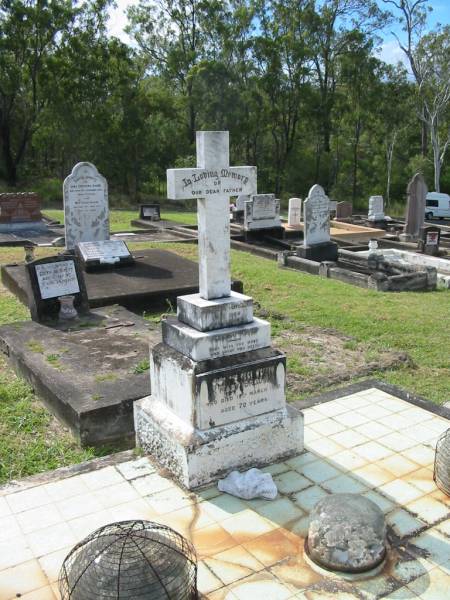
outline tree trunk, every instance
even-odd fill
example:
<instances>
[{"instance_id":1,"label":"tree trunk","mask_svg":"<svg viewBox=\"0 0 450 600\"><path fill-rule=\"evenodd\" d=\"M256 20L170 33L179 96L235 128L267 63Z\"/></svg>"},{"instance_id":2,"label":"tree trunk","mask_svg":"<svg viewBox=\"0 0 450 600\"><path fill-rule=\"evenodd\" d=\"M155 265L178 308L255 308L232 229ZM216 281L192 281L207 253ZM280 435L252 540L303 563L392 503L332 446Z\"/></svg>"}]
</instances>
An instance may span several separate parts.
<instances>
[{"instance_id":1,"label":"tree trunk","mask_svg":"<svg viewBox=\"0 0 450 600\"><path fill-rule=\"evenodd\" d=\"M387 164L387 171L386 194L386 205L389 206L390 202L390 193L391 179L392 167L393 155L397 134L395 130L391 139L387 144L386 154Z\"/></svg>"},{"instance_id":2,"label":"tree trunk","mask_svg":"<svg viewBox=\"0 0 450 600\"><path fill-rule=\"evenodd\" d=\"M3 162L5 173L6 180L9 185L15 187L17 183L17 171L16 164L13 157L11 147L10 129L7 123L3 123L1 127L2 150Z\"/></svg>"},{"instance_id":3,"label":"tree trunk","mask_svg":"<svg viewBox=\"0 0 450 600\"><path fill-rule=\"evenodd\" d=\"M356 199L357 187L358 163L358 154L359 142L361 130L361 121L359 117L355 125L355 139L353 153L353 171L352 194L352 202L354 203Z\"/></svg>"}]
</instances>

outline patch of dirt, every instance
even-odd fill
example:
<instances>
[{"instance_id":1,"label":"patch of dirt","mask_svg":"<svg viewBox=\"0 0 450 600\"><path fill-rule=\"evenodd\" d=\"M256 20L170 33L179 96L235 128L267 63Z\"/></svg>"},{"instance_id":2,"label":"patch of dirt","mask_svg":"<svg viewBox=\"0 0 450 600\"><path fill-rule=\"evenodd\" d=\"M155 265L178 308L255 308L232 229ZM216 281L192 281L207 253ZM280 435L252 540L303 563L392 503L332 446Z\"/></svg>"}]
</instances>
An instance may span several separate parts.
<instances>
[{"instance_id":1,"label":"patch of dirt","mask_svg":"<svg viewBox=\"0 0 450 600\"><path fill-rule=\"evenodd\" d=\"M285 352L288 360L287 371L287 390L289 395L293 396L329 387L344 382L365 376L377 371L389 370L406 366L412 366L412 360L406 353L397 351L381 351L375 350L353 338L331 329L318 328L308 326L299 331L291 330L284 330L273 337L273 346Z\"/></svg>"}]
</instances>

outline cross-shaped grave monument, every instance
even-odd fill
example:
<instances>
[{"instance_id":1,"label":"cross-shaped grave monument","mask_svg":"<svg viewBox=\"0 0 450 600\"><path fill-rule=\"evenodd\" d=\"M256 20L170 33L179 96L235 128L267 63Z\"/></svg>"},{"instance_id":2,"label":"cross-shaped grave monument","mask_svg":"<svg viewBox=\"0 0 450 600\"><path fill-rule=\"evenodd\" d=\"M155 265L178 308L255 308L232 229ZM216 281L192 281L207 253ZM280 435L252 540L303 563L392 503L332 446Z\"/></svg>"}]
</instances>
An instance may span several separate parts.
<instances>
[{"instance_id":1,"label":"cross-shaped grave monument","mask_svg":"<svg viewBox=\"0 0 450 600\"><path fill-rule=\"evenodd\" d=\"M266 465L299 453L303 448L303 418L300 412L285 404L285 354L271 347L270 324L253 316L253 298L231 291L230 255L229 200L232 196L256 193L256 167L229 167L229 136L228 132L197 132L197 168L167 170L168 197L172 199L198 198L200 293L177 297L177 318L169 317L162 322L163 342L152 349L150 360L151 395L135 403L135 425L138 444L168 469L188 488L194 488L215 480L232 469Z\"/></svg>"},{"instance_id":2,"label":"cross-shaped grave monument","mask_svg":"<svg viewBox=\"0 0 450 600\"><path fill-rule=\"evenodd\" d=\"M198 214L198 228L200 296L205 299L211 299L229 296L231 289L230 266L230 238L229 207L230 197L245 194L256 194L257 184L256 166L229 167L229 131L202 131L197 133L197 168L171 169L167 170L167 193L169 199L178 200L197 198Z\"/></svg>"}]
</instances>

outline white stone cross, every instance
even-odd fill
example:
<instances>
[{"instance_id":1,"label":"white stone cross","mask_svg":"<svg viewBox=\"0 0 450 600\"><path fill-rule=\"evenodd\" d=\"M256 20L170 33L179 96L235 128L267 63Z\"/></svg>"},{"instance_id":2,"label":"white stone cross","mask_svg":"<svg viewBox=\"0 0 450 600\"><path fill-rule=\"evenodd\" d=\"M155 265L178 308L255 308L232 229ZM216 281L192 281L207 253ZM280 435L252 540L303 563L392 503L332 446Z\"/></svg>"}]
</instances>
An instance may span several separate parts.
<instances>
[{"instance_id":1,"label":"white stone cross","mask_svg":"<svg viewBox=\"0 0 450 600\"><path fill-rule=\"evenodd\" d=\"M208 300L230 296L231 286L230 261L230 242L229 201L230 197L245 194L249 195L257 193L257 184L256 167L247 166L237 167L229 167L229 131L200 131L196 133L197 155L197 168L167 169L167 198L176 200L197 198L198 216L199 278L200 296Z\"/></svg>"}]
</instances>

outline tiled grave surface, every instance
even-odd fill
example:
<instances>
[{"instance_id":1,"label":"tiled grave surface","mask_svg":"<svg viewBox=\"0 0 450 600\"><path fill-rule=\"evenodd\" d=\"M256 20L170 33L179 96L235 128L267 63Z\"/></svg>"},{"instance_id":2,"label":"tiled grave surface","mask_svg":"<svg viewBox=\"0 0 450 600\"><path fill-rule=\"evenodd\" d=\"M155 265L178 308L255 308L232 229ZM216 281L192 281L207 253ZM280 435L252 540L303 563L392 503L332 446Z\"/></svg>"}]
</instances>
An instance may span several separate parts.
<instances>
[{"instance_id":1,"label":"tiled grave surface","mask_svg":"<svg viewBox=\"0 0 450 600\"><path fill-rule=\"evenodd\" d=\"M372 599L376 598L442 600L450 597L450 499L437 490L432 479L435 442L439 435L450 426L450 421L376 389L370 389L305 409L306 452L300 456L268 468L276 480L280 493L275 501L256 500L247 502L219 492L213 486L197 493L187 493L156 471L146 457L38 485L19 491L9 488L0 489L0 599L45 600L58 598L56 581L62 561L71 547L90 532L108 522L130 519L147 519L167 524L192 540L199 556L199 589L209 600ZM306 564L302 553L309 512L316 502L330 492L360 492L377 503L387 515L393 549L383 572L374 578L356 582L332 581L316 573Z\"/></svg>"}]
</instances>

